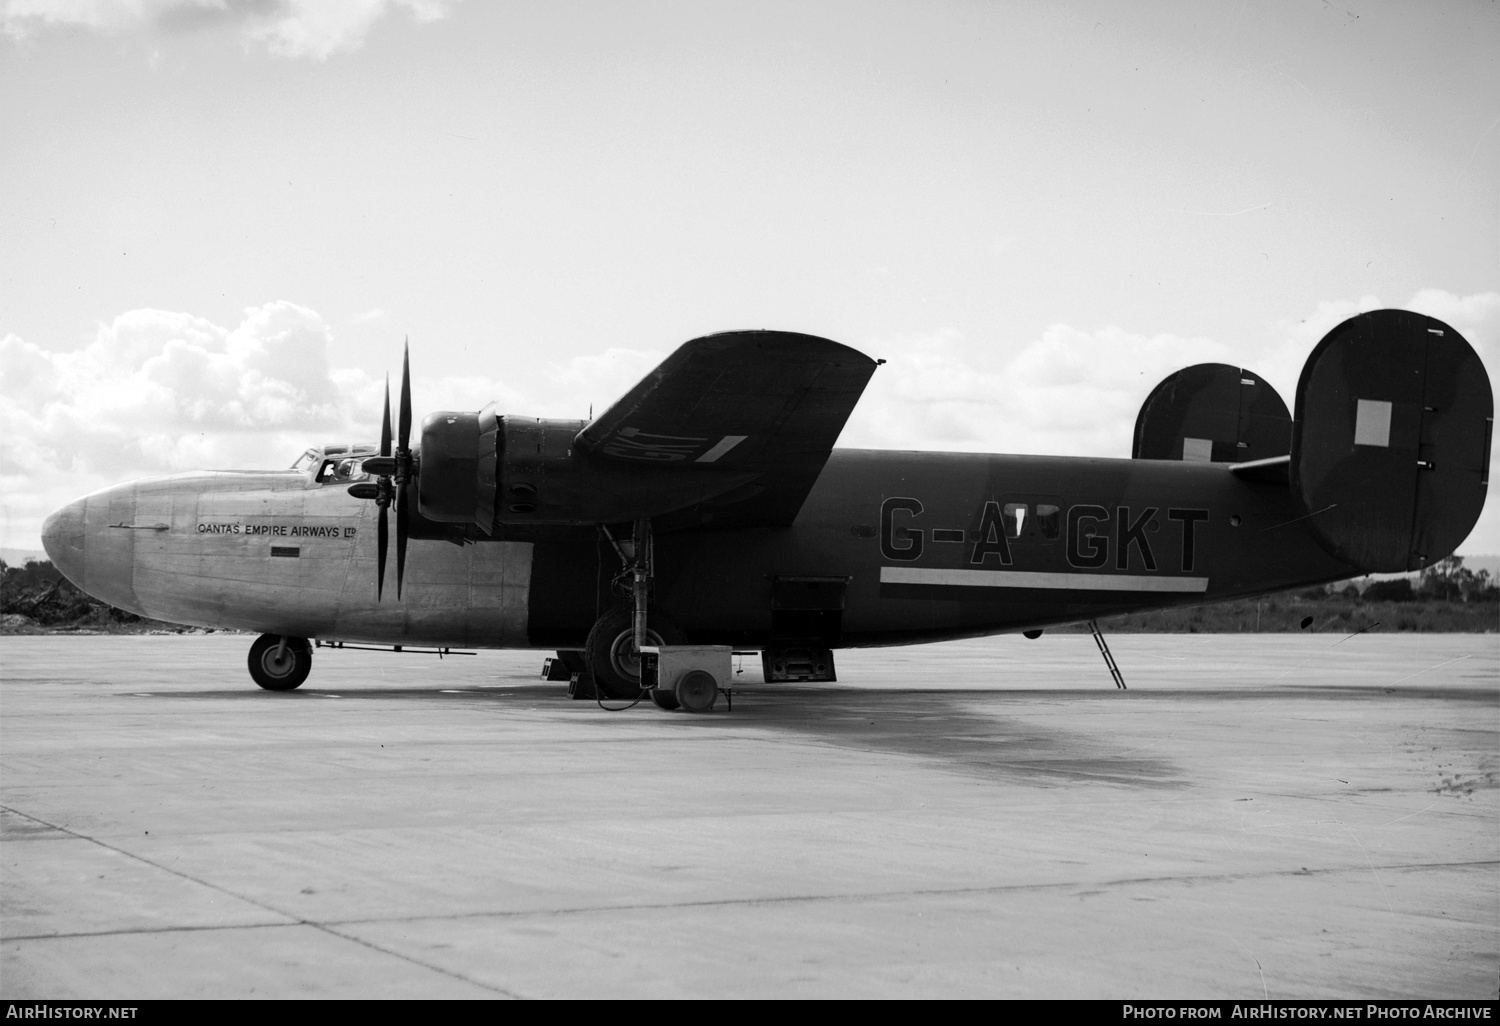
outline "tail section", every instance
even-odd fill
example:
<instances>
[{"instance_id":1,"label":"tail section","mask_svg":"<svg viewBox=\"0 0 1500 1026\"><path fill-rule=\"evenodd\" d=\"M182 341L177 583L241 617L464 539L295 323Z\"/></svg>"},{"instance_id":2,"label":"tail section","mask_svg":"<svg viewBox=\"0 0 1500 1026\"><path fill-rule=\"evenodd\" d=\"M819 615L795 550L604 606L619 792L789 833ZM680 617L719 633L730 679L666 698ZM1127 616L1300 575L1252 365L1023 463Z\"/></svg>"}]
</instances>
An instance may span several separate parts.
<instances>
[{"instance_id":1,"label":"tail section","mask_svg":"<svg viewBox=\"0 0 1500 1026\"><path fill-rule=\"evenodd\" d=\"M1472 347L1453 328L1431 317L1399 310L1381 310L1354 316L1331 331L1308 357L1297 388L1291 444L1290 486L1307 514L1307 526L1330 555L1371 573L1420 569L1452 553L1475 525L1486 498L1494 400L1486 371Z\"/></svg>"},{"instance_id":2,"label":"tail section","mask_svg":"<svg viewBox=\"0 0 1500 1026\"><path fill-rule=\"evenodd\" d=\"M1200 364L1175 372L1158 384L1143 404L1136 421L1132 454L1134 458L1238 463L1285 456L1290 451L1291 419L1286 406L1274 388L1255 372L1223 364Z\"/></svg>"}]
</instances>

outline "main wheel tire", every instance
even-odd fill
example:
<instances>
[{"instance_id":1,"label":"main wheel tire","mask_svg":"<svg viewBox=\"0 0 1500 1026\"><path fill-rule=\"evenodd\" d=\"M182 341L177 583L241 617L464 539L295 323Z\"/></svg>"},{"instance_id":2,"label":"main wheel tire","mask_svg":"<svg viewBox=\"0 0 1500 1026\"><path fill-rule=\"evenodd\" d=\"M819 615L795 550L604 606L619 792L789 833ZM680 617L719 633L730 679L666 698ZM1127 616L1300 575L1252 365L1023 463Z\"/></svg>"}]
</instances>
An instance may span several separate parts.
<instances>
[{"instance_id":1,"label":"main wheel tire","mask_svg":"<svg viewBox=\"0 0 1500 1026\"><path fill-rule=\"evenodd\" d=\"M703 670L690 670L682 675L675 685L675 696L679 705L687 712L702 713L710 711L716 702L718 691L717 679L710 673Z\"/></svg>"},{"instance_id":2,"label":"main wheel tire","mask_svg":"<svg viewBox=\"0 0 1500 1026\"><path fill-rule=\"evenodd\" d=\"M310 674L312 649L306 638L286 637L284 649L281 635L265 634L252 643L248 658L249 672L256 684L264 689L275 691L287 691L298 688Z\"/></svg>"},{"instance_id":3,"label":"main wheel tire","mask_svg":"<svg viewBox=\"0 0 1500 1026\"><path fill-rule=\"evenodd\" d=\"M592 678L600 695L610 699L636 699L641 695L639 654L634 647L634 613L629 607L617 607L606 612L595 624L589 635L585 652ZM647 643L653 645L681 643L682 634L670 622L648 611Z\"/></svg>"}]
</instances>

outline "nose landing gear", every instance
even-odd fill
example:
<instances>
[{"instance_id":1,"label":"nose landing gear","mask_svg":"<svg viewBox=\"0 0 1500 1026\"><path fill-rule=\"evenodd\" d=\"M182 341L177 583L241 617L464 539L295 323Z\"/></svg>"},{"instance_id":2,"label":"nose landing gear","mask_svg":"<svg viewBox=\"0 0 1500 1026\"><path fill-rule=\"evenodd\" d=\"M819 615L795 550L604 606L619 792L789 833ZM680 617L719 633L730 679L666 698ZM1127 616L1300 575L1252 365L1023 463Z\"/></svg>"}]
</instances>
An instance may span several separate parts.
<instances>
[{"instance_id":1,"label":"nose landing gear","mask_svg":"<svg viewBox=\"0 0 1500 1026\"><path fill-rule=\"evenodd\" d=\"M307 639L281 635L267 634L261 636L252 644L248 658L248 666L251 677L260 688L275 691L286 691L295 689L305 681L310 672L312 655L312 649Z\"/></svg>"}]
</instances>

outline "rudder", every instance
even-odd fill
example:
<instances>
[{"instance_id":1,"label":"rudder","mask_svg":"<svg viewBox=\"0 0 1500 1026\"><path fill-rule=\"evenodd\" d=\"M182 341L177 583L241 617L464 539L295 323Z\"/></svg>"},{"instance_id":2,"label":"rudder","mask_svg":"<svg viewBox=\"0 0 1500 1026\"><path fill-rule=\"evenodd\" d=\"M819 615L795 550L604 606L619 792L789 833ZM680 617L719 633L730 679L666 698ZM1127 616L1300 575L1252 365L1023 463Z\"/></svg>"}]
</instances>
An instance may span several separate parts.
<instances>
[{"instance_id":1,"label":"rudder","mask_svg":"<svg viewBox=\"0 0 1500 1026\"><path fill-rule=\"evenodd\" d=\"M1134 431L1132 458L1236 463L1286 455L1290 450L1291 419L1285 403L1269 383L1252 371L1230 365L1213 363L1192 366L1172 373L1154 388L1139 411Z\"/></svg>"},{"instance_id":2,"label":"rudder","mask_svg":"<svg viewBox=\"0 0 1500 1026\"><path fill-rule=\"evenodd\" d=\"M1352 317L1330 331L1309 356L1297 387L1291 449L1291 486L1307 513L1307 525L1328 553L1367 572L1398 572L1422 568L1450 554L1466 538L1479 517L1486 496L1494 401L1488 376L1476 352L1460 334L1439 320L1407 311L1379 310Z\"/></svg>"}]
</instances>

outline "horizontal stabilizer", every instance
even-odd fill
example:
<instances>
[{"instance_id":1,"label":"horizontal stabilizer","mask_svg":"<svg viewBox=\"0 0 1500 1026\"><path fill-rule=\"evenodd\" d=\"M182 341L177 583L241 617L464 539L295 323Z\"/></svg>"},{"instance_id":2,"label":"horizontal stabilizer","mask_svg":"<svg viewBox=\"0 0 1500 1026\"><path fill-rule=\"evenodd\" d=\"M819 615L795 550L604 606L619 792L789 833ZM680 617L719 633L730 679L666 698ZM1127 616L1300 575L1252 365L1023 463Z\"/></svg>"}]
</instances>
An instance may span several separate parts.
<instances>
[{"instance_id":1,"label":"horizontal stabilizer","mask_svg":"<svg viewBox=\"0 0 1500 1026\"><path fill-rule=\"evenodd\" d=\"M1486 370L1472 347L1453 328L1435 319L1407 311L1381 310L1354 316L1331 331L1308 357L1298 385L1291 462L1291 486L1307 513L1306 522L1317 540L1332 555L1367 572L1396 572L1419 569L1451 554L1476 524L1486 497L1494 399Z\"/></svg>"},{"instance_id":2,"label":"horizontal stabilizer","mask_svg":"<svg viewBox=\"0 0 1500 1026\"><path fill-rule=\"evenodd\" d=\"M1199 364L1173 373L1155 387L1140 409L1134 434L1132 458L1239 463L1286 455L1290 451L1291 419L1286 406L1276 390L1254 372L1227 364Z\"/></svg>"},{"instance_id":3,"label":"horizontal stabilizer","mask_svg":"<svg viewBox=\"0 0 1500 1026\"><path fill-rule=\"evenodd\" d=\"M1241 479L1255 483L1288 486L1290 479L1290 455L1233 464L1229 468L1230 472Z\"/></svg>"}]
</instances>

